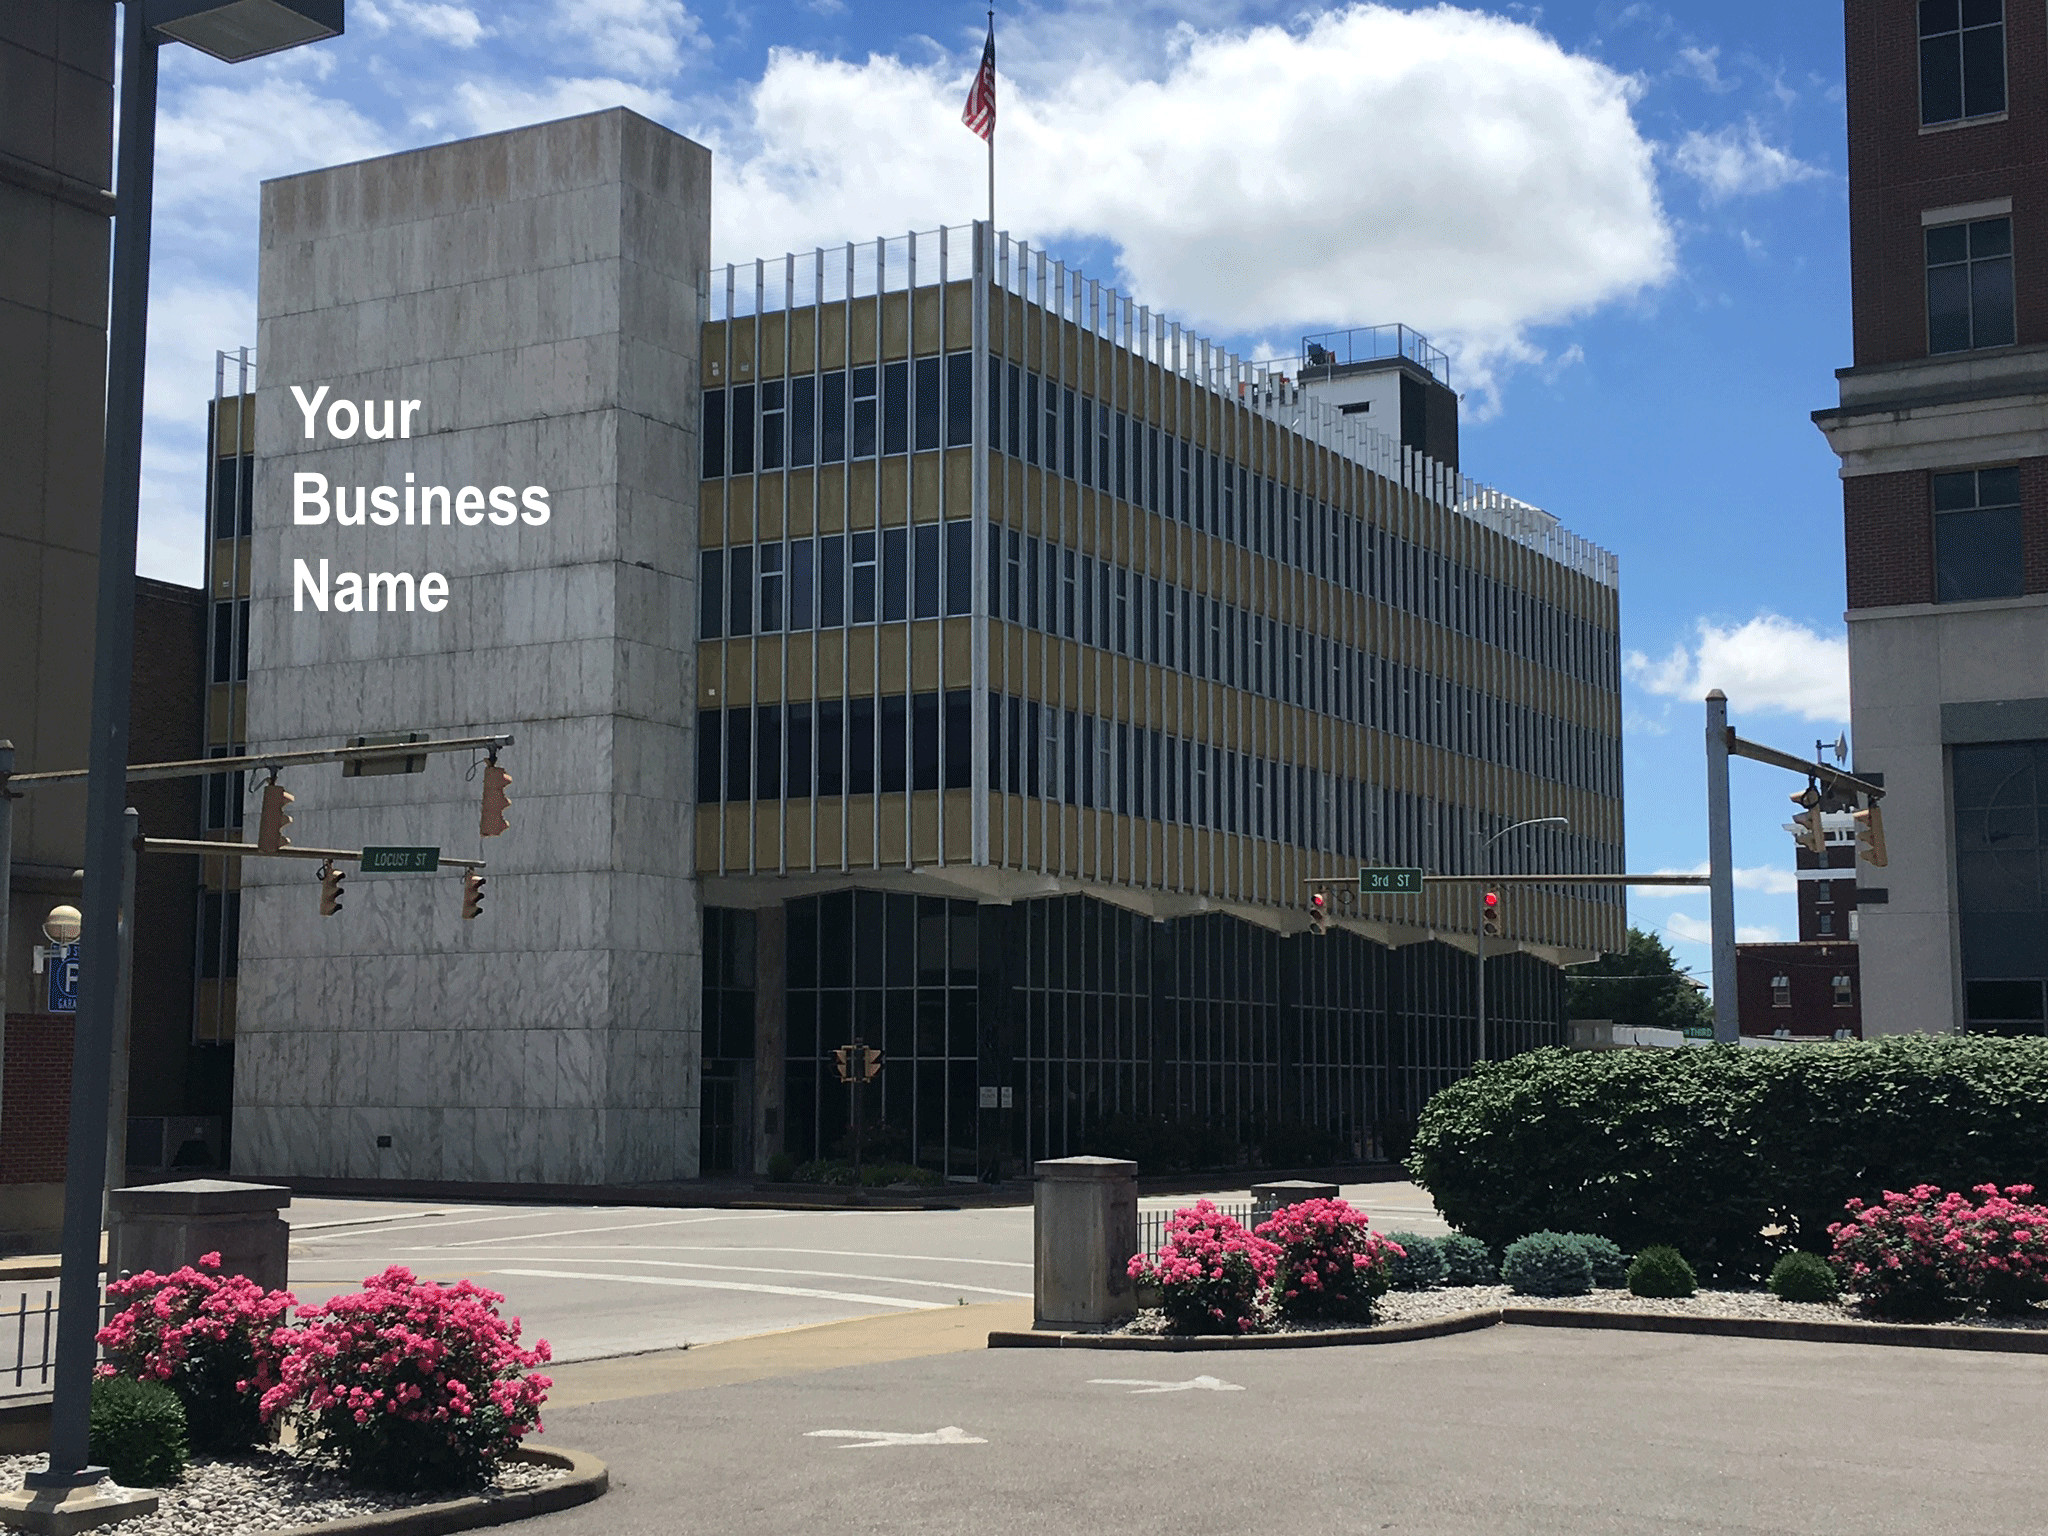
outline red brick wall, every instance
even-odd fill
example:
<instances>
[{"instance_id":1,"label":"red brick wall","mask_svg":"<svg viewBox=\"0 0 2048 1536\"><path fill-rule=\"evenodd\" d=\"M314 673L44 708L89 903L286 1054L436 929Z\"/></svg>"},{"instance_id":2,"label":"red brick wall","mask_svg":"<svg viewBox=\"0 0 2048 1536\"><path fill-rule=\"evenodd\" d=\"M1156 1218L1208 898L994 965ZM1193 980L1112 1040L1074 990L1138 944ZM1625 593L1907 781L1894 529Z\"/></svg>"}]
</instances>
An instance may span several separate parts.
<instances>
[{"instance_id":1,"label":"red brick wall","mask_svg":"<svg viewBox=\"0 0 2048 1536\"><path fill-rule=\"evenodd\" d=\"M1852 609L1934 601L1932 512L1928 476L1922 470L1850 477L1843 481L1847 591L1847 606Z\"/></svg>"},{"instance_id":2,"label":"red brick wall","mask_svg":"<svg viewBox=\"0 0 2048 1536\"><path fill-rule=\"evenodd\" d=\"M1910 0L1850 0L1845 9L1854 363L1863 366L1926 357L1923 210L2011 196L2013 208L2018 341L2023 344L2048 340L2048 128L2048 7L2011 1L2005 6L2008 115L2002 120L1922 133L1919 118L1917 6Z\"/></svg>"},{"instance_id":3,"label":"red brick wall","mask_svg":"<svg viewBox=\"0 0 2048 1536\"><path fill-rule=\"evenodd\" d=\"M5 1059L0 1068L0 1184L62 1182L65 1172L73 1027L71 1016L46 1014L7 1014L5 1021Z\"/></svg>"},{"instance_id":4,"label":"red brick wall","mask_svg":"<svg viewBox=\"0 0 2048 1536\"><path fill-rule=\"evenodd\" d=\"M1830 1036L1838 1029L1848 1029L1857 1039L1861 1037L1861 986L1857 945L1845 942L1813 944L1754 944L1737 946L1738 1019L1744 1035L1763 1036L1782 1028L1794 1034ZM1832 978L1840 973L1852 976L1854 1006L1838 1008L1833 1005ZM1790 978L1791 1007L1774 1007L1772 979L1780 974Z\"/></svg>"}]
</instances>

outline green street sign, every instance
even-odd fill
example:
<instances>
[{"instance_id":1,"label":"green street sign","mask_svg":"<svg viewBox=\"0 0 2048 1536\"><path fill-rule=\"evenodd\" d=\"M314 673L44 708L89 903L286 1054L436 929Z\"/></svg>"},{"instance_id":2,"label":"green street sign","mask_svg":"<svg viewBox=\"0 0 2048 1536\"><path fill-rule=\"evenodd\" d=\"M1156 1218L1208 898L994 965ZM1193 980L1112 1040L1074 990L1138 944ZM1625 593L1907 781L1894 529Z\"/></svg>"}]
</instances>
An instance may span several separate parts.
<instances>
[{"instance_id":1,"label":"green street sign","mask_svg":"<svg viewBox=\"0 0 2048 1536\"><path fill-rule=\"evenodd\" d=\"M1361 895L1382 894L1418 894L1422 891L1423 872L1421 868L1392 867L1361 867L1358 876L1358 890Z\"/></svg>"},{"instance_id":2,"label":"green street sign","mask_svg":"<svg viewBox=\"0 0 2048 1536\"><path fill-rule=\"evenodd\" d=\"M438 870L440 853L439 847L364 847L359 868L365 873L430 873Z\"/></svg>"}]
</instances>

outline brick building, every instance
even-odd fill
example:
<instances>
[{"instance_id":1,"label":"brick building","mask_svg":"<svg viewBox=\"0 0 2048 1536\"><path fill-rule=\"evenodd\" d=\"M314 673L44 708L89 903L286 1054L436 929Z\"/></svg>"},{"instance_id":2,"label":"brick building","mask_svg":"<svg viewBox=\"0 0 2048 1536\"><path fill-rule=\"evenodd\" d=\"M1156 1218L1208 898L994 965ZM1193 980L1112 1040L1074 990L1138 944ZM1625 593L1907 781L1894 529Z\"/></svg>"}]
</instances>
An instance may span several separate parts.
<instances>
[{"instance_id":1,"label":"brick building","mask_svg":"<svg viewBox=\"0 0 2048 1536\"><path fill-rule=\"evenodd\" d=\"M1856 838L1853 820L1845 813L1829 813L1824 820L1828 845L1824 854L1799 845L1796 852L1798 941L1737 945L1738 1014L1744 1036L1832 1037L1844 1032L1860 1038L1862 1028Z\"/></svg>"},{"instance_id":2,"label":"brick building","mask_svg":"<svg viewBox=\"0 0 2048 1536\"><path fill-rule=\"evenodd\" d=\"M2048 969L2041 831L2048 806L2048 177L2048 12L1995 0L1874 0L1845 7L1854 363L1839 371L1840 403L1814 416L1842 463L1855 772L1884 781L1889 866L1861 872L1861 935L1868 961L1866 1023L1871 1032L1975 1030L2041 1033Z\"/></svg>"}]
</instances>

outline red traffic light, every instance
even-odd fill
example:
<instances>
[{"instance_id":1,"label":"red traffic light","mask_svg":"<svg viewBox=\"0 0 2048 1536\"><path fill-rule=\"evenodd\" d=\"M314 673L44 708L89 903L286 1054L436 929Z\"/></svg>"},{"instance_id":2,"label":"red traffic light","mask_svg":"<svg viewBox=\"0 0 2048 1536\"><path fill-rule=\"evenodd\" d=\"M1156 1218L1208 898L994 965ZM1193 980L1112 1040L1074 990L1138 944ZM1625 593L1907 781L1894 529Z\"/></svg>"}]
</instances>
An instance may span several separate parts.
<instances>
[{"instance_id":1,"label":"red traffic light","mask_svg":"<svg viewBox=\"0 0 2048 1536\"><path fill-rule=\"evenodd\" d=\"M1489 890L1484 893L1484 905L1489 909L1496 909L1499 905L1499 896L1497 892Z\"/></svg>"},{"instance_id":2,"label":"red traffic light","mask_svg":"<svg viewBox=\"0 0 2048 1536\"><path fill-rule=\"evenodd\" d=\"M1310 899L1312 908L1319 912L1328 909L1328 899L1326 894L1321 891L1317 891L1312 894Z\"/></svg>"}]
</instances>

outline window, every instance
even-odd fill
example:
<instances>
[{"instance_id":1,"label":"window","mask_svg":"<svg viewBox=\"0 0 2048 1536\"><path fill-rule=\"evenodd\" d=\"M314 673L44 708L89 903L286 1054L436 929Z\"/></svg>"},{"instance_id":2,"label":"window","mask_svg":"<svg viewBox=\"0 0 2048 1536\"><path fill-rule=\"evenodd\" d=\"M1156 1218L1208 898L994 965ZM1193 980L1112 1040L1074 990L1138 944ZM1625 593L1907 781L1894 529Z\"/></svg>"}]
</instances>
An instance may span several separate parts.
<instances>
[{"instance_id":1,"label":"window","mask_svg":"<svg viewBox=\"0 0 2048 1536\"><path fill-rule=\"evenodd\" d=\"M1825 936L1834 934L1833 915L1830 911L1817 914L1817 929L1818 933Z\"/></svg>"},{"instance_id":2,"label":"window","mask_svg":"<svg viewBox=\"0 0 2048 1536\"><path fill-rule=\"evenodd\" d=\"M701 454L701 476L705 479L721 478L725 471L725 441L726 401L725 390L705 390L702 397Z\"/></svg>"},{"instance_id":3,"label":"window","mask_svg":"<svg viewBox=\"0 0 2048 1536\"><path fill-rule=\"evenodd\" d=\"M853 368L852 373L852 447L850 457L854 459L873 458L876 451L877 374L872 366Z\"/></svg>"},{"instance_id":4,"label":"window","mask_svg":"<svg viewBox=\"0 0 2048 1536\"><path fill-rule=\"evenodd\" d=\"M2015 341L2011 225L2009 215L1967 223L1936 226L1925 231L1929 352L1936 353L2010 345Z\"/></svg>"},{"instance_id":5,"label":"window","mask_svg":"<svg viewBox=\"0 0 2048 1536\"><path fill-rule=\"evenodd\" d=\"M729 599L728 634L737 637L750 635L753 631L753 549L745 546L728 550L728 595Z\"/></svg>"},{"instance_id":6,"label":"window","mask_svg":"<svg viewBox=\"0 0 2048 1536\"><path fill-rule=\"evenodd\" d=\"M1962 972L1971 1031L2041 1034L2041 984L2048 971L2048 825L2048 740L1955 745L1949 749L1953 803L1956 896Z\"/></svg>"},{"instance_id":7,"label":"window","mask_svg":"<svg viewBox=\"0 0 2048 1536\"><path fill-rule=\"evenodd\" d=\"M2006 108L2006 91L2002 0L1920 0L1919 12L1922 124L1931 125L2002 113Z\"/></svg>"},{"instance_id":8,"label":"window","mask_svg":"<svg viewBox=\"0 0 2048 1536\"><path fill-rule=\"evenodd\" d=\"M700 639L718 638L723 630L724 608L723 580L725 553L722 549L705 549L700 552Z\"/></svg>"},{"instance_id":9,"label":"window","mask_svg":"<svg viewBox=\"0 0 2048 1536\"><path fill-rule=\"evenodd\" d=\"M731 392L731 445L729 472L736 475L753 473L755 468L755 390L752 385L734 387Z\"/></svg>"},{"instance_id":10,"label":"window","mask_svg":"<svg viewBox=\"0 0 2048 1536\"><path fill-rule=\"evenodd\" d=\"M781 379L760 384L761 416L759 434L759 465L762 470L780 469L784 466L785 448L785 410L786 384Z\"/></svg>"},{"instance_id":11,"label":"window","mask_svg":"<svg viewBox=\"0 0 2048 1536\"><path fill-rule=\"evenodd\" d=\"M972 416L973 358L972 352L956 352L946 358L947 400L946 414L947 420L946 442L948 446L959 446L972 442L973 422Z\"/></svg>"},{"instance_id":12,"label":"window","mask_svg":"<svg viewBox=\"0 0 2048 1536\"><path fill-rule=\"evenodd\" d=\"M941 425L941 360L934 356L917 359L915 366L915 399L914 446L918 451L940 447Z\"/></svg>"},{"instance_id":13,"label":"window","mask_svg":"<svg viewBox=\"0 0 2048 1536\"><path fill-rule=\"evenodd\" d=\"M851 609L850 622L857 624L873 623L875 619L877 589L876 570L876 536L873 531L853 533L850 537L851 557Z\"/></svg>"},{"instance_id":14,"label":"window","mask_svg":"<svg viewBox=\"0 0 2048 1536\"><path fill-rule=\"evenodd\" d=\"M1838 974L1832 978L1833 1005L1838 1008L1854 1007L1853 983L1851 977L1845 974Z\"/></svg>"},{"instance_id":15,"label":"window","mask_svg":"<svg viewBox=\"0 0 2048 1536\"><path fill-rule=\"evenodd\" d=\"M1789 1009L1791 1005L1791 989L1789 975L1773 975L1771 984L1772 988L1772 1007Z\"/></svg>"},{"instance_id":16,"label":"window","mask_svg":"<svg viewBox=\"0 0 2048 1536\"><path fill-rule=\"evenodd\" d=\"M787 595L789 629L794 630L809 630L813 622L813 566L814 544L810 539L798 539L789 545L789 565Z\"/></svg>"},{"instance_id":17,"label":"window","mask_svg":"<svg viewBox=\"0 0 2048 1536\"><path fill-rule=\"evenodd\" d=\"M793 467L807 467L813 462L815 443L815 380L804 375L788 382L788 424L789 446L788 462Z\"/></svg>"},{"instance_id":18,"label":"window","mask_svg":"<svg viewBox=\"0 0 2048 1536\"><path fill-rule=\"evenodd\" d=\"M762 633L778 633L783 628L783 546L779 544L763 544L758 551L759 582L759 623Z\"/></svg>"},{"instance_id":19,"label":"window","mask_svg":"<svg viewBox=\"0 0 2048 1536\"><path fill-rule=\"evenodd\" d=\"M2021 528L2019 470L2014 467L1934 475L1931 480L1935 530L1936 601L1951 602L2017 596L2022 593Z\"/></svg>"}]
</instances>

